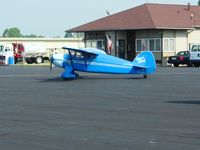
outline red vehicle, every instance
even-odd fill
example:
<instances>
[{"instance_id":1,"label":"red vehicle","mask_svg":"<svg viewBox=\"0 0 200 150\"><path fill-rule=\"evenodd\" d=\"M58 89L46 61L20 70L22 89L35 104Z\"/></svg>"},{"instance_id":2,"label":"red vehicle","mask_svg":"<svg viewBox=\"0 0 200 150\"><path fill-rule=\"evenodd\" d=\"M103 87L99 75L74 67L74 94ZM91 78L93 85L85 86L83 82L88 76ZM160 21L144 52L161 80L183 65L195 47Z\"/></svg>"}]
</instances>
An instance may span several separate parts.
<instances>
[{"instance_id":1,"label":"red vehicle","mask_svg":"<svg viewBox=\"0 0 200 150\"><path fill-rule=\"evenodd\" d=\"M23 60L24 47L22 43L12 43L13 47L14 54L15 64L18 62Z\"/></svg>"}]
</instances>

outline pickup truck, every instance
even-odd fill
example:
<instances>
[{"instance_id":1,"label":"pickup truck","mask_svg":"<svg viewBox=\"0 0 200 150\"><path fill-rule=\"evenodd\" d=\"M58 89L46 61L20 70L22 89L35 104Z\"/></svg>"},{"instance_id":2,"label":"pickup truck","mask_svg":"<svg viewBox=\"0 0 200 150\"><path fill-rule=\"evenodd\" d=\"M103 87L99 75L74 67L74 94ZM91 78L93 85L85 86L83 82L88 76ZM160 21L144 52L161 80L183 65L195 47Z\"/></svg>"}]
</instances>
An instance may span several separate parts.
<instances>
[{"instance_id":1,"label":"pickup truck","mask_svg":"<svg viewBox=\"0 0 200 150\"><path fill-rule=\"evenodd\" d=\"M181 51L179 52L174 56L170 56L168 59L168 63L170 63L174 65L174 67L177 67L181 64L186 64L187 66L191 66L190 59L189 61L190 55L189 51Z\"/></svg>"}]
</instances>

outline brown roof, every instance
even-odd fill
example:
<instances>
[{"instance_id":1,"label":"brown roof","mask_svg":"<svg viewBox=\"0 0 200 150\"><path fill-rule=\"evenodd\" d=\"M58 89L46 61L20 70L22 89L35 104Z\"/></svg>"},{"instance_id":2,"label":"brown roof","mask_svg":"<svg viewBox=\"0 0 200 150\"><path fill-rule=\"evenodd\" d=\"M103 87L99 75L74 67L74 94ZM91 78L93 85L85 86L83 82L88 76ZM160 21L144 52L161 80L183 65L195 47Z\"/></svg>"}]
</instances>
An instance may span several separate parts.
<instances>
[{"instance_id":1,"label":"brown roof","mask_svg":"<svg viewBox=\"0 0 200 150\"><path fill-rule=\"evenodd\" d=\"M188 7L188 5L184 5L156 4L144 4L137 7L132 8L125 11L114 14L97 20L68 30L69 31L75 32L94 31L98 31L119 30L129 30L134 29L132 30L143 29L184 29L193 28L197 26L200 27L200 6L192 6Z\"/></svg>"}]
</instances>

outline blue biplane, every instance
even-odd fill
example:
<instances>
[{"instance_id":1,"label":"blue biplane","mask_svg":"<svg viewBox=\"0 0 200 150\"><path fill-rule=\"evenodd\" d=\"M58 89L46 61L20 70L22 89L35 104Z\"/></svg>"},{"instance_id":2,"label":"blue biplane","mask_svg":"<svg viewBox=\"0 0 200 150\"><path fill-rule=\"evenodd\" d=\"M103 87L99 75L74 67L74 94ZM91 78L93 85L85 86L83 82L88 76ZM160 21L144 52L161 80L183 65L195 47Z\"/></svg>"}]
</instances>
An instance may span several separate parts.
<instances>
[{"instance_id":1,"label":"blue biplane","mask_svg":"<svg viewBox=\"0 0 200 150\"><path fill-rule=\"evenodd\" d=\"M132 62L106 54L105 52L99 49L95 48L84 48L80 49L65 47L62 48L68 51L68 53L64 54L54 54L50 59L51 63L50 68L51 70L53 64L58 67L64 68L66 70L60 75L64 79L75 79L79 76L76 72L76 71L87 72L99 73L120 74L142 74L144 78L147 78L147 75L150 74L154 73L156 69L156 64L155 59L151 51L146 51L142 52L136 56L136 57Z\"/></svg>"}]
</instances>

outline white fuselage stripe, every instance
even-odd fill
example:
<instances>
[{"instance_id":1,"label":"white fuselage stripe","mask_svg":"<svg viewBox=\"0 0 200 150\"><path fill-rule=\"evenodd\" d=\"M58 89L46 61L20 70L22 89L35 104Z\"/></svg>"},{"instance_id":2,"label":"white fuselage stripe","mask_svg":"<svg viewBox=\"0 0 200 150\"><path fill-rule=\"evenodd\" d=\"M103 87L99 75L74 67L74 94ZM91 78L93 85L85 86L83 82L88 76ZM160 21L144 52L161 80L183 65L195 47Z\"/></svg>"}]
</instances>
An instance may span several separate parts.
<instances>
[{"instance_id":1,"label":"white fuselage stripe","mask_svg":"<svg viewBox=\"0 0 200 150\"><path fill-rule=\"evenodd\" d=\"M90 66L88 65L97 66L108 67L123 68L127 68L127 69L132 67L132 65L130 64L123 65L125 64L122 65L118 64L109 64L98 62L86 62L86 65ZM69 60L55 59L54 62L55 60L55 64L59 63L68 62L66 63L71 63L71 61ZM73 64L79 64L84 65L85 63L85 61L83 60L73 60Z\"/></svg>"}]
</instances>

